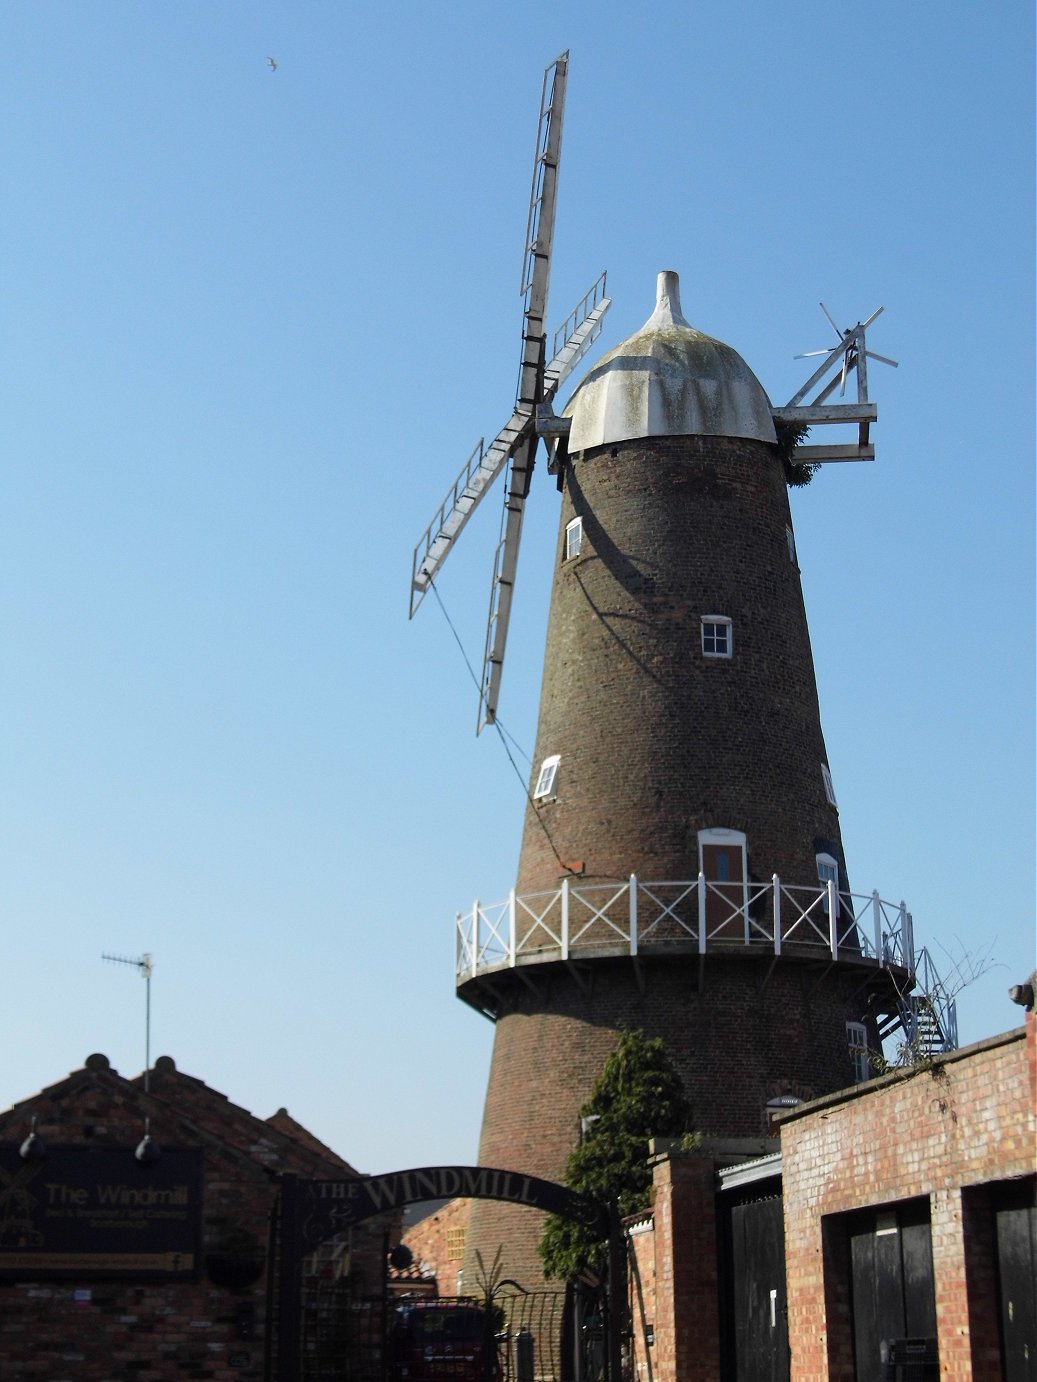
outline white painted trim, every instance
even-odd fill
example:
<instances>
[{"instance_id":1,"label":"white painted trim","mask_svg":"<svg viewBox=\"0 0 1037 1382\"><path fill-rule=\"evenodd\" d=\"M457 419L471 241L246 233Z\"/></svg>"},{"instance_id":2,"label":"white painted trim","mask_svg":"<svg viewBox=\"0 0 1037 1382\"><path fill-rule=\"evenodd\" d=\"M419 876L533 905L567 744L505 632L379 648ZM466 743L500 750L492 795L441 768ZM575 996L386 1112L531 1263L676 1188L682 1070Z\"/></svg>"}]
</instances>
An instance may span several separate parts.
<instances>
[{"instance_id":1,"label":"white painted trim","mask_svg":"<svg viewBox=\"0 0 1037 1382\"><path fill-rule=\"evenodd\" d=\"M862 1083L871 1078L872 1073L866 1026L862 1022L846 1021L847 1041L857 1083Z\"/></svg>"},{"instance_id":2,"label":"white painted trim","mask_svg":"<svg viewBox=\"0 0 1037 1382\"><path fill-rule=\"evenodd\" d=\"M830 805L838 810L838 805L834 789L834 785L831 773L827 764L821 764L821 772L826 798Z\"/></svg>"},{"instance_id":3,"label":"white painted trim","mask_svg":"<svg viewBox=\"0 0 1037 1382\"><path fill-rule=\"evenodd\" d=\"M544 759L540 769L532 796L534 800L544 799L552 794L557 771L560 761L560 754L549 755Z\"/></svg>"},{"instance_id":4,"label":"white painted trim","mask_svg":"<svg viewBox=\"0 0 1037 1382\"><path fill-rule=\"evenodd\" d=\"M703 851L705 845L718 846L728 846L740 850L742 862L742 877L740 882L734 879L726 881L733 886L740 886L742 893L741 911L746 942L749 937L749 925L748 902L749 893L747 847L747 838L745 833L734 829L719 827L712 827L698 831L698 860L701 880L705 878ZM705 879L705 888L707 888L723 880ZM704 914L705 904L703 899L702 910Z\"/></svg>"},{"instance_id":5,"label":"white painted trim","mask_svg":"<svg viewBox=\"0 0 1037 1382\"><path fill-rule=\"evenodd\" d=\"M733 655L733 623L730 617L718 614L703 614L700 619L700 643L703 656L708 657L730 659ZM706 630L707 626L723 627L726 631L726 651L707 650L706 645Z\"/></svg>"}]
</instances>

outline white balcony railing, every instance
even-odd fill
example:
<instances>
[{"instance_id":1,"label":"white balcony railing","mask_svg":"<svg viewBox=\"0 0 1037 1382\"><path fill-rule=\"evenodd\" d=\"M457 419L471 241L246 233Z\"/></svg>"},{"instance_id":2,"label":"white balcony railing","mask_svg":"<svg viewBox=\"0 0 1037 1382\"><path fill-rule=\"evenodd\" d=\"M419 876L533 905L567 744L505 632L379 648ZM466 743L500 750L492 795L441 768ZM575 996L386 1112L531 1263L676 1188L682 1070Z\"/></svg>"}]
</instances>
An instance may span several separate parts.
<instances>
[{"instance_id":1,"label":"white balcony railing","mask_svg":"<svg viewBox=\"0 0 1037 1382\"><path fill-rule=\"evenodd\" d=\"M511 893L506 900L487 905L475 901L471 912L456 917L456 977L459 984L478 976L522 965L583 958L690 951L699 954L743 948L780 954L785 946L827 952L833 960L870 961L877 966L892 965L914 974L913 919L903 902L891 903L878 896L839 890L834 882L791 885L774 876L769 883L709 883L702 873L692 881L643 882L633 875L625 882L585 884L565 878L557 889L529 894Z\"/></svg>"}]
</instances>

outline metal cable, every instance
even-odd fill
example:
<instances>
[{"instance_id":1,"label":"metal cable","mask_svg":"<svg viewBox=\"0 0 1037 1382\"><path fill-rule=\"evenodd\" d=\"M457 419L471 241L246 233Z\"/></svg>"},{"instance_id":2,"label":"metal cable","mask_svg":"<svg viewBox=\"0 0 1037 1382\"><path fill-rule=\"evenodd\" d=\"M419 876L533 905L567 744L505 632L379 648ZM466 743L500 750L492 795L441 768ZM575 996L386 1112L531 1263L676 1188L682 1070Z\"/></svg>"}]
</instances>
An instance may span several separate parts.
<instances>
[{"instance_id":1,"label":"metal cable","mask_svg":"<svg viewBox=\"0 0 1037 1382\"><path fill-rule=\"evenodd\" d=\"M509 733L505 731L496 715L491 723L498 733L502 746L515 774L522 786L523 793L534 815L561 870L567 873L571 872L560 856L545 822L540 813L536 811L533 799L529 789L527 778L523 776L516 763L507 742L509 738L518 751L531 764L531 759ZM482 695L482 687L457 631L447 611L434 581L430 578L428 582L457 645L469 674L480 696Z\"/></svg>"}]
</instances>

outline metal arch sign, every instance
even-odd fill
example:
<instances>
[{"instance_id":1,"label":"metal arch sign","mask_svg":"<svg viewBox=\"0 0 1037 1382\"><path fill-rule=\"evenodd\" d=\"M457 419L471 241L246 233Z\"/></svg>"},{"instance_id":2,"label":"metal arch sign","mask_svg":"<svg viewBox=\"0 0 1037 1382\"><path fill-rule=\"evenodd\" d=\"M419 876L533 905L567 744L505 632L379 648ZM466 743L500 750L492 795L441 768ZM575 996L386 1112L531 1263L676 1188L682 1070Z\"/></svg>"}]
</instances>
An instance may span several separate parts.
<instances>
[{"instance_id":1,"label":"metal arch sign","mask_svg":"<svg viewBox=\"0 0 1037 1382\"><path fill-rule=\"evenodd\" d=\"M609 1207L554 1183L515 1171L488 1167L434 1166L338 1180L312 1180L289 1173L281 1176L280 1208L281 1248L280 1253L275 1377L278 1382L295 1382L301 1337L301 1259L324 1241L378 1215L388 1213L411 1203L443 1198L495 1199L545 1211L583 1224L610 1241L610 1310L618 1320L623 1306L622 1248L616 1215ZM610 1343L609 1377L620 1378L618 1354Z\"/></svg>"},{"instance_id":2,"label":"metal arch sign","mask_svg":"<svg viewBox=\"0 0 1037 1382\"><path fill-rule=\"evenodd\" d=\"M545 1211L581 1223L607 1238L610 1224L608 1208L559 1184L514 1171L487 1167L438 1166L395 1171L373 1176L330 1181L298 1179L294 1188L296 1196L295 1216L301 1251L310 1251L322 1241L372 1217L415 1203L435 1199L472 1198L499 1200Z\"/></svg>"}]
</instances>

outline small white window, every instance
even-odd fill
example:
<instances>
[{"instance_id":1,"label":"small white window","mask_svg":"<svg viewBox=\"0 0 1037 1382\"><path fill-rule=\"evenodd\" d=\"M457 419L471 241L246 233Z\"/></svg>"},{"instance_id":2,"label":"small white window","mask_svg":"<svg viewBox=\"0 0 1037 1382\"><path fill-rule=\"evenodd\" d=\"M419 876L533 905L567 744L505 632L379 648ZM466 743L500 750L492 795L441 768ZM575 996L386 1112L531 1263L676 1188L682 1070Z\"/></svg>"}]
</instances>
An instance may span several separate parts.
<instances>
[{"instance_id":1,"label":"small white window","mask_svg":"<svg viewBox=\"0 0 1037 1382\"><path fill-rule=\"evenodd\" d=\"M872 1075L871 1062L865 1024L857 1022L846 1022L847 1039L856 1084L870 1079Z\"/></svg>"},{"instance_id":2,"label":"small white window","mask_svg":"<svg viewBox=\"0 0 1037 1382\"><path fill-rule=\"evenodd\" d=\"M821 772L826 798L829 804L837 809L837 804L832 777L829 769L826 764L821 764Z\"/></svg>"},{"instance_id":3,"label":"small white window","mask_svg":"<svg viewBox=\"0 0 1037 1382\"><path fill-rule=\"evenodd\" d=\"M827 883L832 882L838 887L838 864L835 858L828 854L822 853L816 855L816 862L818 878L821 884L825 886L826 892L823 903L825 914L828 915Z\"/></svg>"},{"instance_id":4,"label":"small white window","mask_svg":"<svg viewBox=\"0 0 1037 1382\"><path fill-rule=\"evenodd\" d=\"M702 616L701 627L702 651L705 656L727 658L732 657L733 647L733 632L731 619L725 616L712 614Z\"/></svg>"},{"instance_id":5,"label":"small white window","mask_svg":"<svg viewBox=\"0 0 1037 1382\"><path fill-rule=\"evenodd\" d=\"M576 518L567 524L565 531L565 559L570 560L579 555L582 547L582 518Z\"/></svg>"},{"instance_id":6,"label":"small white window","mask_svg":"<svg viewBox=\"0 0 1037 1382\"><path fill-rule=\"evenodd\" d=\"M791 526L786 525L786 537L789 559L794 565L796 562L796 548L794 532Z\"/></svg>"},{"instance_id":7,"label":"small white window","mask_svg":"<svg viewBox=\"0 0 1037 1382\"><path fill-rule=\"evenodd\" d=\"M544 760L539 773L533 795L534 799L540 799L550 796L552 792L560 760L560 755L551 755Z\"/></svg>"}]
</instances>

